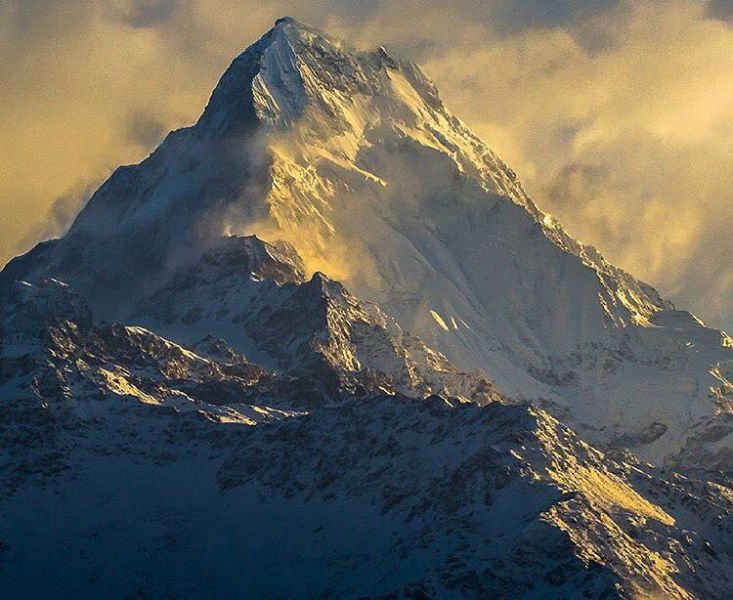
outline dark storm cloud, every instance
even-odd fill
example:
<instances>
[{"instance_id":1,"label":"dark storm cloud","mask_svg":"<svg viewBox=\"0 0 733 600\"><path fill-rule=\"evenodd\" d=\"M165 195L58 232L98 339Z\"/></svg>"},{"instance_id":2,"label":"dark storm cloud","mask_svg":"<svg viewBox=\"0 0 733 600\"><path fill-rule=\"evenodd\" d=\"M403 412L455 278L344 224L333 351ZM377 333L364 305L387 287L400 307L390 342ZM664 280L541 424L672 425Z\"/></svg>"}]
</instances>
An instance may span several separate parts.
<instances>
[{"instance_id":1,"label":"dark storm cloud","mask_svg":"<svg viewBox=\"0 0 733 600\"><path fill-rule=\"evenodd\" d=\"M562 28L576 25L585 19L599 15L619 6L619 0L498 0L493 3L484 3L494 5L493 10L487 10L487 16L495 21L495 26L503 33L510 33L535 28Z\"/></svg>"},{"instance_id":2,"label":"dark storm cloud","mask_svg":"<svg viewBox=\"0 0 733 600\"><path fill-rule=\"evenodd\" d=\"M412 13L414 22L437 8L447 8L467 23L480 23L499 34L511 34L533 28L556 28L575 27L590 18L599 16L619 5L620 0L456 0L447 5L436 0L333 0L293 3L276 0L259 6L257 12L269 11L273 19L287 14L309 20L311 24L318 25L335 18L350 26L357 26L396 6L400 6L405 14ZM104 0L97 2L93 0L5 0L0 10L5 20L11 19L15 32L31 37L35 32L53 36L76 30L92 21L100 14L134 28L144 29L162 27L174 21L183 26L192 24L197 18L192 6L203 12L209 4L213 13L223 4L231 12L231 6L241 5L241 15L247 15L248 2L214 0L208 3L202 0ZM724 13L726 6L730 7L730 0L711 0L711 10ZM421 45L430 44L431 40L422 40ZM406 21L403 26L410 28L411 24Z\"/></svg>"},{"instance_id":3,"label":"dark storm cloud","mask_svg":"<svg viewBox=\"0 0 733 600\"><path fill-rule=\"evenodd\" d=\"M709 0L707 8L708 15L713 18L733 23L733 0Z\"/></svg>"},{"instance_id":4,"label":"dark storm cloud","mask_svg":"<svg viewBox=\"0 0 733 600\"><path fill-rule=\"evenodd\" d=\"M156 115L144 110L138 110L132 112L129 118L128 131L128 139L143 148L149 150L158 145L165 135L167 131L164 121Z\"/></svg>"},{"instance_id":5,"label":"dark storm cloud","mask_svg":"<svg viewBox=\"0 0 733 600\"><path fill-rule=\"evenodd\" d=\"M97 10L86 0L1 0L0 5L0 30L5 32L9 39L13 38L19 50L22 46L56 38L64 38L71 32L83 30L94 20Z\"/></svg>"},{"instance_id":6,"label":"dark storm cloud","mask_svg":"<svg viewBox=\"0 0 733 600\"><path fill-rule=\"evenodd\" d=\"M454 0L449 3L440 3L435 1L419 2L408 0L401 4L414 9L415 18L420 18L421 8L423 13L436 8L442 4L456 14L462 15L466 21L480 22L500 33L511 33L536 28L560 28L577 25L582 20L602 14L616 8L622 0ZM360 21L395 3L388 0L352 0L328 3L328 12L337 13L344 19ZM409 27L409 23L404 24Z\"/></svg>"},{"instance_id":7,"label":"dark storm cloud","mask_svg":"<svg viewBox=\"0 0 733 600\"><path fill-rule=\"evenodd\" d=\"M76 185L74 189L54 199L46 214L46 218L31 230L20 245L26 248L30 248L38 241L56 238L65 234L72 224L74 219L99 185L101 181L83 182Z\"/></svg>"},{"instance_id":8,"label":"dark storm cloud","mask_svg":"<svg viewBox=\"0 0 733 600\"><path fill-rule=\"evenodd\" d=\"M169 20L174 14L178 10L187 3L182 0L129 0L119 11L120 16L129 26L140 28L154 27Z\"/></svg>"}]
</instances>

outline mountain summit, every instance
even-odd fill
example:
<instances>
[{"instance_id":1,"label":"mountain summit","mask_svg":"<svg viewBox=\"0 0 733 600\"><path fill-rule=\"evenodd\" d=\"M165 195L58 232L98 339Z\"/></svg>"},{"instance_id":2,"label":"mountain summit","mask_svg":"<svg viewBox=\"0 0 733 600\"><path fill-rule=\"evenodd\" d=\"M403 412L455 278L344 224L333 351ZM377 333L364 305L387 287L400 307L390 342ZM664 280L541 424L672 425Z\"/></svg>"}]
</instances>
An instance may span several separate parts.
<instances>
[{"instance_id":1,"label":"mountain summit","mask_svg":"<svg viewBox=\"0 0 733 600\"><path fill-rule=\"evenodd\" d=\"M383 48L361 53L287 17L235 59L219 82L197 124L171 133L151 156L138 165L119 168L93 196L64 238L43 244L6 266L0 281L6 291L14 280L52 276L67 282L90 299L95 314L107 318L129 318L147 298L229 236L255 234L267 241L290 244L303 260L307 275L319 271L343 282L360 297L373 303L463 368L479 369L512 398L539 402L599 444L631 448L646 459L661 462L693 455L713 465L725 460L733 446L731 415L731 340L724 334L706 329L688 313L678 311L649 286L607 263L596 250L571 239L554 218L541 212L523 190L514 172L444 106L434 85L415 64L395 58Z\"/></svg>"},{"instance_id":2,"label":"mountain summit","mask_svg":"<svg viewBox=\"0 0 733 600\"><path fill-rule=\"evenodd\" d=\"M172 132L144 162L118 168L90 199L66 235L13 260L0 273L0 465L8 477L0 479L0 586L12 597L113 596L267 596L276 597L723 598L730 588L733 550L733 340L660 297L653 288L610 264L594 249L573 239L528 197L514 172L444 106L436 87L418 66L385 50L358 51L290 18L285 18L231 62L195 125Z\"/></svg>"}]
</instances>

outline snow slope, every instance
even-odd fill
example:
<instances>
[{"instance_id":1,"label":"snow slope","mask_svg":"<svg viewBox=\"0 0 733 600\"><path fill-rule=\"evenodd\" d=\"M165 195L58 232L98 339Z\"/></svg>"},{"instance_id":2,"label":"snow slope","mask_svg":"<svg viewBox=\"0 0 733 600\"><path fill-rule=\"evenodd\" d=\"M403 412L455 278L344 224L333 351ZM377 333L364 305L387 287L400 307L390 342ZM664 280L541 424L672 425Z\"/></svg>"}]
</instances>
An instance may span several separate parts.
<instances>
[{"instance_id":1,"label":"snow slope","mask_svg":"<svg viewBox=\"0 0 733 600\"><path fill-rule=\"evenodd\" d=\"M652 288L606 262L598 252L573 240L529 199L512 171L444 107L432 82L415 66L381 49L361 53L287 17L233 61L196 125L174 132L142 164L120 168L99 188L63 239L44 242L0 271L0 588L7 597L183 596L230 597L246 590L258 597L726 598L732 585L733 528L733 340L665 301Z\"/></svg>"},{"instance_id":2,"label":"snow slope","mask_svg":"<svg viewBox=\"0 0 733 600\"><path fill-rule=\"evenodd\" d=\"M511 397L538 402L603 446L622 445L657 463L690 454L714 467L727 466L733 441L731 417L732 340L673 307L647 285L607 263L598 252L571 239L557 222L534 205L509 167L445 108L434 86L416 65L395 58L384 49L360 53L287 17L236 59L222 77L197 124L170 134L159 148L139 166L122 167L98 190L64 239L45 243L9 264L0 276L0 289L7 289L14 280L53 276L69 283L89 298L97 316L126 319L146 297L169 284L174 274L196 267L202 256L226 237L256 234L269 242L290 244L303 259L303 278L318 272L344 283L358 297L370 302L464 369L480 369Z\"/></svg>"},{"instance_id":3,"label":"snow slope","mask_svg":"<svg viewBox=\"0 0 733 600\"><path fill-rule=\"evenodd\" d=\"M494 401L484 405L430 397L348 392L304 404L305 379L293 381L250 364L221 341L208 340L192 351L141 328L92 323L81 299L64 284L52 281L18 287L2 314L0 460L0 587L7 598L68 597L266 597L607 598L611 597L724 598L731 582L733 492L731 488L604 456L543 410Z\"/></svg>"}]
</instances>

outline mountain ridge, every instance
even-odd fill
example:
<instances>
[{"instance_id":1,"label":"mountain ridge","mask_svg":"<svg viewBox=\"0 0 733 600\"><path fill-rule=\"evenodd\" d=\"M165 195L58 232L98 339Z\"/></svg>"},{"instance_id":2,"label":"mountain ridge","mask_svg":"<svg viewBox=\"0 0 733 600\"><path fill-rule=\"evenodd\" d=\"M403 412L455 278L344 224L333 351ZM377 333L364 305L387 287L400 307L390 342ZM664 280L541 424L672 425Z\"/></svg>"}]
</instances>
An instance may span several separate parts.
<instances>
[{"instance_id":1,"label":"mountain ridge","mask_svg":"<svg viewBox=\"0 0 733 600\"><path fill-rule=\"evenodd\" d=\"M321 389L308 390L307 381L269 373L236 354L221 340L207 340L192 351L138 327L90 323L78 296L59 281L36 285L20 284L14 307L6 307L0 319L2 383L0 466L9 476L0 481L0 581L9 595L95 595L101 588L114 595L154 593L162 596L231 595L246 589L256 595L416 596L468 598L487 593L497 598L644 597L658 594L677 599L722 597L733 576L730 570L732 490L627 460L612 460L541 409L493 401L483 406L444 398L345 392L338 402L325 401ZM17 315L32 315L33 330ZM33 527L40 517L54 527Z\"/></svg>"},{"instance_id":2,"label":"mountain ridge","mask_svg":"<svg viewBox=\"0 0 733 600\"><path fill-rule=\"evenodd\" d=\"M14 593L89 596L103 588L123 596L257 593L286 596L498 598L634 597L723 598L733 579L733 485L733 340L662 299L654 289L607 263L597 251L574 240L527 196L513 171L444 106L434 85L417 66L378 49L361 53L287 17L231 62L195 125L173 132L141 164L119 168L96 192L63 238L41 244L0 271L0 467L10 476L0 481L0 582ZM38 555L45 574L64 564L55 577L37 578ZM54 527L32 526L39 514Z\"/></svg>"},{"instance_id":3,"label":"mountain ridge","mask_svg":"<svg viewBox=\"0 0 733 600\"><path fill-rule=\"evenodd\" d=\"M633 450L655 463L681 456L684 446L710 436L705 430L728 431L733 360L728 337L699 327L675 327L673 307L653 289L606 262L598 252L571 239L557 221L541 212L523 190L514 172L445 108L434 85L415 64L395 59L383 49L358 53L289 18L281 22L238 56L224 73L198 123L173 133L141 165L119 168L93 196L62 240L44 243L0 272L0 290L7 290L14 280L53 277L66 281L88 298L97 316L126 321L136 305L182 270L194 269L205 254L229 236L255 235L264 240L292 245L302 260L305 273L323 272L380 309L464 369L481 371L509 396L540 403L569 421L593 442L606 446L622 439L640 441ZM653 441L645 432L661 423L665 432ZM681 367L679 373L654 368L673 361ZM716 455L721 444L707 444Z\"/></svg>"}]
</instances>

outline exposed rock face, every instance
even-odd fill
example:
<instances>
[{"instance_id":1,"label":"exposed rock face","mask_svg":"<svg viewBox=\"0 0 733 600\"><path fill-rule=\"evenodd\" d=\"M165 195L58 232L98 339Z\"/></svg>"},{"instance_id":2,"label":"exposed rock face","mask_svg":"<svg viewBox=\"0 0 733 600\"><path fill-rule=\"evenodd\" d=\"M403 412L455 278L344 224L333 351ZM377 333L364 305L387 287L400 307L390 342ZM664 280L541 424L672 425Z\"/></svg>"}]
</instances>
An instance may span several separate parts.
<instances>
[{"instance_id":1,"label":"exposed rock face","mask_svg":"<svg viewBox=\"0 0 733 600\"><path fill-rule=\"evenodd\" d=\"M733 342L580 244L531 202L512 171L444 107L434 86L416 65L399 60L384 49L359 53L291 19L284 19L231 63L197 124L172 133L141 165L122 167L98 190L64 239L44 243L0 272L0 473L0 587L9 597L194 596L441 598L725 598L733 584Z\"/></svg>"}]
</instances>

